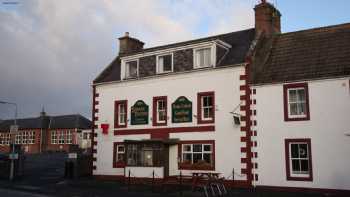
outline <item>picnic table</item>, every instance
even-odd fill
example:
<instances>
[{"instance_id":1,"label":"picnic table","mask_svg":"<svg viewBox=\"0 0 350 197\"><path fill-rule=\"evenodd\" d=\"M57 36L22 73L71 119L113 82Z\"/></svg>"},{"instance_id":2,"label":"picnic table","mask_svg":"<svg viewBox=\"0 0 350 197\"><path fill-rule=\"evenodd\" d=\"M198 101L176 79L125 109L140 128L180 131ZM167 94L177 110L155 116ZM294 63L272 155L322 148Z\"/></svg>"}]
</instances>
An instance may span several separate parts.
<instances>
[{"instance_id":1,"label":"picnic table","mask_svg":"<svg viewBox=\"0 0 350 197\"><path fill-rule=\"evenodd\" d=\"M196 188L203 188L204 191L206 196L208 196L208 191L207 191L209 188L214 196L216 190L221 196L223 193L227 193L226 190L226 189L223 183L223 179L220 178L220 174L222 173L216 172L192 172L192 188L193 192Z\"/></svg>"}]
</instances>

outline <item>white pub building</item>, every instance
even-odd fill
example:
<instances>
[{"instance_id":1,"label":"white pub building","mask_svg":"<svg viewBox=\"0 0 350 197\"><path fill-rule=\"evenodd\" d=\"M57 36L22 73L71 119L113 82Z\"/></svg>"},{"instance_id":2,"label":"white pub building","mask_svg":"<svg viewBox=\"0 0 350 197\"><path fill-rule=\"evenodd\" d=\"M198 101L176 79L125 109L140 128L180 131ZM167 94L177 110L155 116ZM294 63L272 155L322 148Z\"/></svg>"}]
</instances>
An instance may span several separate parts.
<instances>
[{"instance_id":1,"label":"white pub building","mask_svg":"<svg viewBox=\"0 0 350 197\"><path fill-rule=\"evenodd\" d=\"M144 43L126 34L119 39L119 54L93 82L93 173L96 177L113 179L127 177L129 172L133 177L148 178L154 172L157 178L162 179L180 174L187 175L200 171L217 172L223 177L231 177L234 170L235 186L293 190L300 189L323 191L349 192L350 184L350 90L349 86L350 72L350 24L339 25L288 33L280 33L280 13L274 6L262 0L255 8L255 28L199 39L150 48L143 48Z\"/></svg>"}]
</instances>

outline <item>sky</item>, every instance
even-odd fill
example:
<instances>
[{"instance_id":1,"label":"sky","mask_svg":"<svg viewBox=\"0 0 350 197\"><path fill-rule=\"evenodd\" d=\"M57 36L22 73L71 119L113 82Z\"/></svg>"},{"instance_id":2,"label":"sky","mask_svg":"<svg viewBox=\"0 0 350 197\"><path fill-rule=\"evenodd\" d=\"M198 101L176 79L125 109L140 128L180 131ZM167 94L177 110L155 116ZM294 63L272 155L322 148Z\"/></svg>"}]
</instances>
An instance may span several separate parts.
<instances>
[{"instance_id":1,"label":"sky","mask_svg":"<svg viewBox=\"0 0 350 197\"><path fill-rule=\"evenodd\" d=\"M135 37L146 43L144 47L149 47L229 32L252 28L254 24L254 7L260 0L129 0L0 0L0 101L14 102L18 104L18 118L38 116L43 107L49 115L81 114L90 119L91 113L91 82L115 57L118 53L118 40L126 31L130 32L130 36ZM350 22L349 0L268 0L278 8L282 15L282 32L288 32L317 27ZM14 110L12 106L0 104L0 119L8 119L14 117Z\"/></svg>"}]
</instances>

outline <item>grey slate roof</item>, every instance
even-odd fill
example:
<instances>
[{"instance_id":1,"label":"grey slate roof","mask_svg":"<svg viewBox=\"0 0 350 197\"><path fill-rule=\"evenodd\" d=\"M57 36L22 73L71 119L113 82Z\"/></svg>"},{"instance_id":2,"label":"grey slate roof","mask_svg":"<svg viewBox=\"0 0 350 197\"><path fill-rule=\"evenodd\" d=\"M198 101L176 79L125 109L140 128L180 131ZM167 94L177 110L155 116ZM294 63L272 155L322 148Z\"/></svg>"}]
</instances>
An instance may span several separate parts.
<instances>
[{"instance_id":1,"label":"grey slate roof","mask_svg":"<svg viewBox=\"0 0 350 197\"><path fill-rule=\"evenodd\" d=\"M331 26L305 30L277 35L270 39L261 40L260 47L257 48L256 56L254 58L251 83L256 84L276 83L323 78L333 78L346 76L350 76L350 23Z\"/></svg>"},{"instance_id":2,"label":"grey slate roof","mask_svg":"<svg viewBox=\"0 0 350 197\"><path fill-rule=\"evenodd\" d=\"M225 66L238 64L244 62L251 43L255 36L255 29L249 29L245 30L218 35L199 39L182 42L161 46L143 49L142 51L138 52L130 53L126 55L123 55L123 57L147 52L152 52L165 49L169 49L177 47L200 43L209 41L220 40L227 43L231 45L232 47L229 52L216 67L220 67ZM120 57L116 57L112 62L94 81L94 83L98 83L116 81L120 81ZM182 58L183 63L174 64L174 73L181 71L188 70L192 69L193 65L185 65L194 61L188 56L184 56L187 58ZM146 75L150 76L156 74L150 70ZM146 65L148 68L153 66L155 71L155 62L152 64ZM186 68L176 68L177 65L180 65Z\"/></svg>"},{"instance_id":3,"label":"grey slate roof","mask_svg":"<svg viewBox=\"0 0 350 197\"><path fill-rule=\"evenodd\" d=\"M84 117L78 114L74 115L70 115L54 116L43 116L32 118L18 119L17 121L17 125L18 123L20 129L45 129L49 128L54 129L66 129L71 128L71 129L75 128L80 129L91 129L92 123L91 121ZM14 124L14 120L12 119L10 120L3 120L0 124L0 131L4 132L9 131L10 127L10 126Z\"/></svg>"}]
</instances>

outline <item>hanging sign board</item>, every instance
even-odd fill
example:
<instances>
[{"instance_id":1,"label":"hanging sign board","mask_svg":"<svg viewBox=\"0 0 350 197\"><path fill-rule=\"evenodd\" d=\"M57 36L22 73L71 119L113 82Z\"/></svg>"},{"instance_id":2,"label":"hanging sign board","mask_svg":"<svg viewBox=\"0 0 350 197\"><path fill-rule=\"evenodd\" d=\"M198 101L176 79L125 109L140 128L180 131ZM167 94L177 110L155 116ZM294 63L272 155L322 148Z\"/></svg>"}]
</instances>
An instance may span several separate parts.
<instances>
[{"instance_id":1,"label":"hanging sign board","mask_svg":"<svg viewBox=\"0 0 350 197\"><path fill-rule=\"evenodd\" d=\"M148 117L149 111L149 106L145 104L142 100L138 100L131 108L131 125L139 125L148 124L148 123L149 115Z\"/></svg>"},{"instance_id":2,"label":"hanging sign board","mask_svg":"<svg viewBox=\"0 0 350 197\"><path fill-rule=\"evenodd\" d=\"M192 122L192 102L187 99L186 97L182 96L181 95L172 105L172 121L173 123L177 123Z\"/></svg>"}]
</instances>

